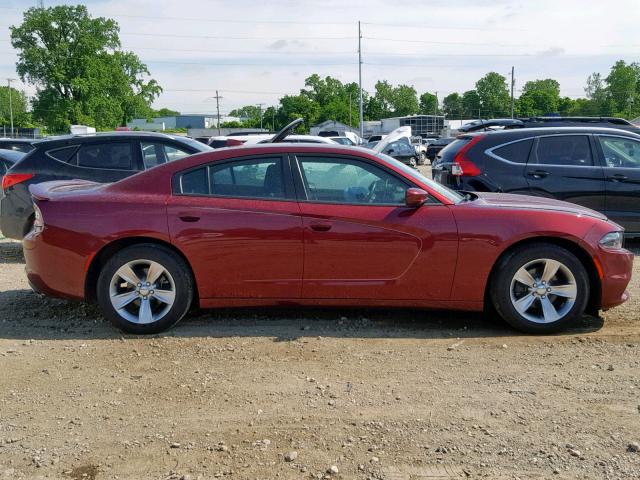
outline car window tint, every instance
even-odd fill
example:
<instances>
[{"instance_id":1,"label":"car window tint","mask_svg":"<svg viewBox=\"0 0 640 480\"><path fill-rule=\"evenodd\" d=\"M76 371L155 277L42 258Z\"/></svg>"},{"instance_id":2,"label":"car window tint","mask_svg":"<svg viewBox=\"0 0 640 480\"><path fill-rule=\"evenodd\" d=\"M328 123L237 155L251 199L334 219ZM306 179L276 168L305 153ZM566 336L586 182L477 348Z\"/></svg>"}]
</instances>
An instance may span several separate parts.
<instances>
[{"instance_id":1,"label":"car window tint","mask_svg":"<svg viewBox=\"0 0 640 480\"><path fill-rule=\"evenodd\" d=\"M212 165L208 168L211 187L211 194L215 195L235 197L283 199L285 195L282 168L282 162L280 158L262 158L258 159L245 160L217 165Z\"/></svg>"},{"instance_id":2,"label":"car window tint","mask_svg":"<svg viewBox=\"0 0 640 480\"><path fill-rule=\"evenodd\" d=\"M594 166L588 137L581 135L569 135L565 136L539 137L535 160L537 164L576 166Z\"/></svg>"},{"instance_id":3,"label":"car window tint","mask_svg":"<svg viewBox=\"0 0 640 480\"><path fill-rule=\"evenodd\" d=\"M627 138L600 136L598 139L602 148L606 164L608 167L631 168L640 168L640 142Z\"/></svg>"},{"instance_id":4,"label":"car window tint","mask_svg":"<svg viewBox=\"0 0 640 480\"><path fill-rule=\"evenodd\" d=\"M198 169L182 174L180 178L180 189L183 194L209 195L209 188L207 178L207 171L206 166Z\"/></svg>"},{"instance_id":5,"label":"car window tint","mask_svg":"<svg viewBox=\"0 0 640 480\"><path fill-rule=\"evenodd\" d=\"M4 175L4 174L9 168L8 164L4 161L0 161L0 176Z\"/></svg>"},{"instance_id":6,"label":"car window tint","mask_svg":"<svg viewBox=\"0 0 640 480\"><path fill-rule=\"evenodd\" d=\"M34 147L30 143L22 142L8 142L1 145L0 148L9 150L18 151L26 153L30 152Z\"/></svg>"},{"instance_id":7,"label":"car window tint","mask_svg":"<svg viewBox=\"0 0 640 480\"><path fill-rule=\"evenodd\" d=\"M125 143L94 144L81 146L78 155L78 165L85 167L107 169L128 170L132 170L132 154L131 143Z\"/></svg>"},{"instance_id":8,"label":"car window tint","mask_svg":"<svg viewBox=\"0 0 640 480\"><path fill-rule=\"evenodd\" d=\"M532 144L533 144L533 139L524 140L515 142L493 149L493 154L508 161L516 163L526 163L528 159Z\"/></svg>"},{"instance_id":9,"label":"car window tint","mask_svg":"<svg viewBox=\"0 0 640 480\"><path fill-rule=\"evenodd\" d=\"M338 203L348 203L404 205L405 201L405 192L408 186L396 177L375 166L357 160L328 158L315 158L307 157L300 160L305 186L309 200L314 201Z\"/></svg>"},{"instance_id":10,"label":"car window tint","mask_svg":"<svg viewBox=\"0 0 640 480\"><path fill-rule=\"evenodd\" d=\"M62 162L69 162L69 161L73 155L77 150L78 146L72 146L70 147L65 147L47 151L47 155L53 158Z\"/></svg>"}]
</instances>

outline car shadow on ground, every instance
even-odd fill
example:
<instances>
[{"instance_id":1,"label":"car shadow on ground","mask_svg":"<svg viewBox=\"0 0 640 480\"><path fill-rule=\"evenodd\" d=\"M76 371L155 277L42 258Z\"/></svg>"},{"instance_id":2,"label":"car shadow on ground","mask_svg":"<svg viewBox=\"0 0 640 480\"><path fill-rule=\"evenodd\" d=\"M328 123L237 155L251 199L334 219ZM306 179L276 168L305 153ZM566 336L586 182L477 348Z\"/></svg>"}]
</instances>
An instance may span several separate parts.
<instances>
[{"instance_id":1,"label":"car shadow on ground","mask_svg":"<svg viewBox=\"0 0 640 480\"><path fill-rule=\"evenodd\" d=\"M306 307L268 308L253 308L221 309L192 312L174 328L157 336L161 337L196 338L266 337L278 342L291 341L306 337L355 338L367 339L386 338L440 339L465 338L490 338L522 336L501 320L478 313L408 309L386 309L310 308ZM36 339L56 340L91 339L109 339L136 336L124 334L103 318L95 305L47 298L25 289L0 292L0 338L21 340ZM586 315L577 325L559 335L574 335L598 331L603 325L602 319Z\"/></svg>"}]
</instances>

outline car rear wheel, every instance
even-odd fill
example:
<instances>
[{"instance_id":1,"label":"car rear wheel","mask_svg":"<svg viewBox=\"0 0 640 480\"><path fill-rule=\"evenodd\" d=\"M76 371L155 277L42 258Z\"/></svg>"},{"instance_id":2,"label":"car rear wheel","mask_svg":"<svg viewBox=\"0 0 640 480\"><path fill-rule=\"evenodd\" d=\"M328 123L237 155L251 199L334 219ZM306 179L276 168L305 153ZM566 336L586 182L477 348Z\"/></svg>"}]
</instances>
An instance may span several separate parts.
<instances>
[{"instance_id":1,"label":"car rear wheel","mask_svg":"<svg viewBox=\"0 0 640 480\"><path fill-rule=\"evenodd\" d=\"M511 325L519 330L530 333L552 333L564 329L584 314L589 295L589 282L586 270L578 258L567 250L555 245L538 244L521 248L507 255L500 261L490 289L490 293L493 304L500 315Z\"/></svg>"},{"instance_id":2,"label":"car rear wheel","mask_svg":"<svg viewBox=\"0 0 640 480\"><path fill-rule=\"evenodd\" d=\"M100 274L97 286L97 298L104 316L119 328L127 332L136 334L157 333L170 328L183 318L191 304L193 296L193 281L187 266L182 258L167 248L152 244L141 244L125 248L109 259Z\"/></svg>"}]
</instances>

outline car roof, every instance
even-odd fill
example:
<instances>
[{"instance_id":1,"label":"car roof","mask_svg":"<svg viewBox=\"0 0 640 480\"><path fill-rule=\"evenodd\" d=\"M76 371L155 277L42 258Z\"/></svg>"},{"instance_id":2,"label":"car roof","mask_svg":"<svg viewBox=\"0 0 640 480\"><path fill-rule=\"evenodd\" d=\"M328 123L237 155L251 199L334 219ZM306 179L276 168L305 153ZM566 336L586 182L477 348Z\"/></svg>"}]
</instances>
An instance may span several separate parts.
<instances>
[{"instance_id":1,"label":"car roof","mask_svg":"<svg viewBox=\"0 0 640 480\"><path fill-rule=\"evenodd\" d=\"M0 137L0 142L8 142L21 143L25 143L30 144L38 140L36 139L20 138Z\"/></svg>"},{"instance_id":2,"label":"car roof","mask_svg":"<svg viewBox=\"0 0 640 480\"><path fill-rule=\"evenodd\" d=\"M499 135L525 137L539 135L547 135L577 133L589 134L590 133L611 134L622 135L640 139L640 135L631 131L621 129L602 127L540 127L536 128L512 129L481 131L460 134L457 138L472 137L486 135L496 136Z\"/></svg>"},{"instance_id":3,"label":"car roof","mask_svg":"<svg viewBox=\"0 0 640 480\"><path fill-rule=\"evenodd\" d=\"M115 132L101 132L85 134L69 134L47 137L36 141L36 143L40 143L56 141L62 141L78 139L111 138L148 138L171 139L175 140L178 139L187 138L187 137L156 132L121 131Z\"/></svg>"}]
</instances>

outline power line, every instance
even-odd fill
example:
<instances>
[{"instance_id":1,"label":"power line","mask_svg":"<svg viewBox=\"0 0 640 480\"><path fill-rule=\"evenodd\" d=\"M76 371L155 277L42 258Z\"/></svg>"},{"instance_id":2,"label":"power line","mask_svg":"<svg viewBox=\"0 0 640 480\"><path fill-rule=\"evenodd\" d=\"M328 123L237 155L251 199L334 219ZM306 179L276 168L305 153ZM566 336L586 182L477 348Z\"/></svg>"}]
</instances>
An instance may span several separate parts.
<instances>
[{"instance_id":1,"label":"power line","mask_svg":"<svg viewBox=\"0 0 640 480\"><path fill-rule=\"evenodd\" d=\"M387 23L367 22L363 22L361 24L375 26L409 28L434 30L459 30L482 31L517 31L522 32L522 29L509 29L490 27L470 27L466 26L454 27L438 25L413 24L407 23Z\"/></svg>"}]
</instances>

